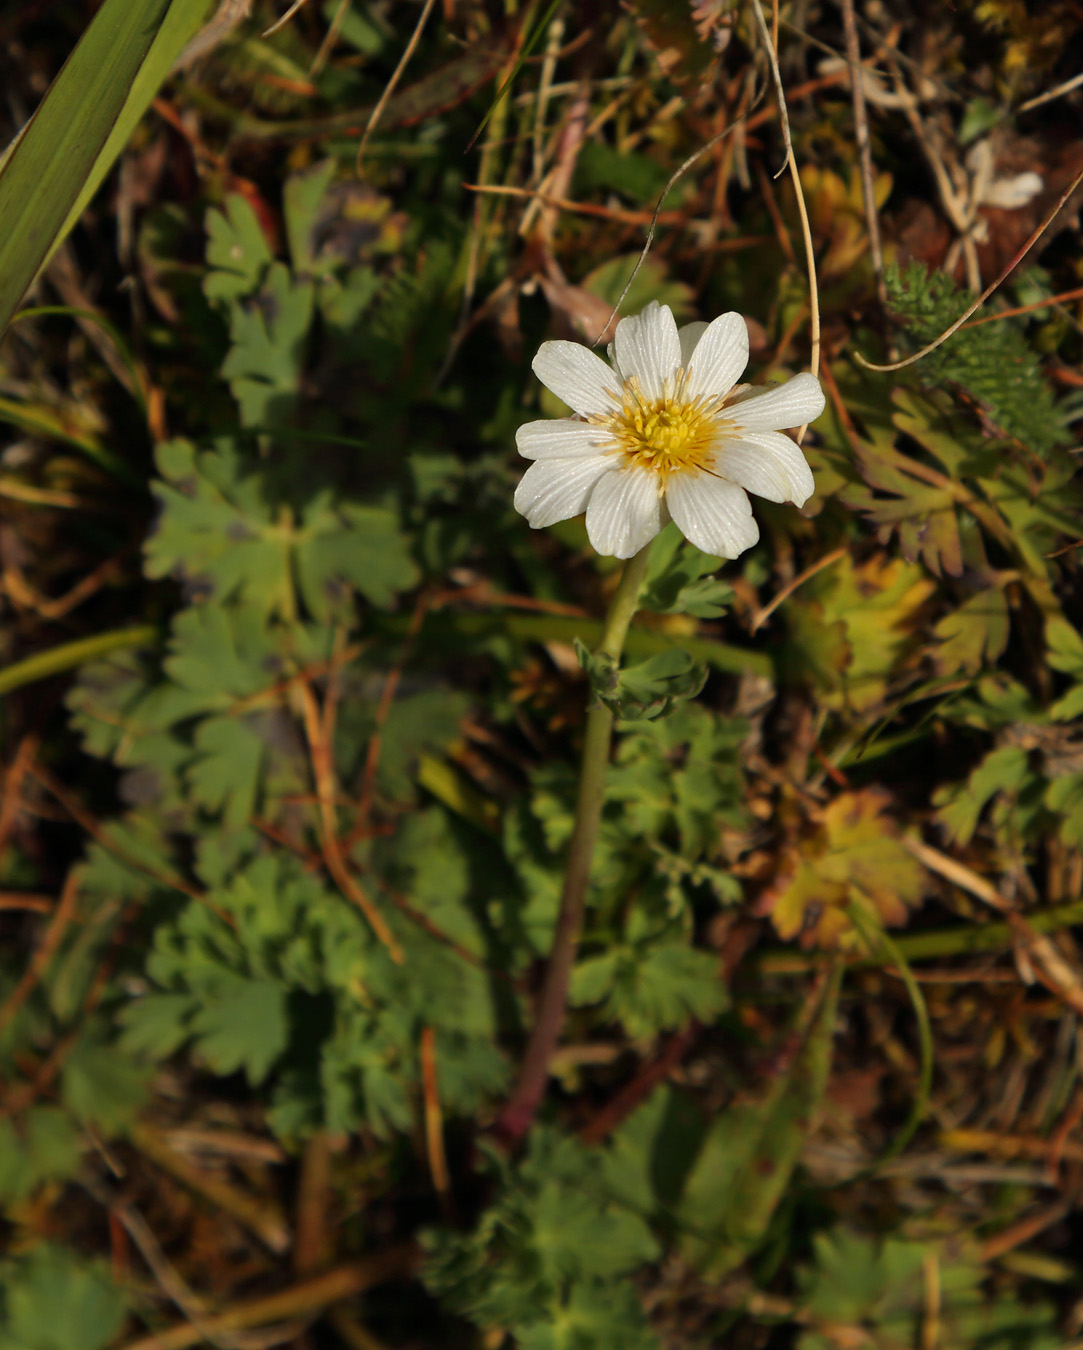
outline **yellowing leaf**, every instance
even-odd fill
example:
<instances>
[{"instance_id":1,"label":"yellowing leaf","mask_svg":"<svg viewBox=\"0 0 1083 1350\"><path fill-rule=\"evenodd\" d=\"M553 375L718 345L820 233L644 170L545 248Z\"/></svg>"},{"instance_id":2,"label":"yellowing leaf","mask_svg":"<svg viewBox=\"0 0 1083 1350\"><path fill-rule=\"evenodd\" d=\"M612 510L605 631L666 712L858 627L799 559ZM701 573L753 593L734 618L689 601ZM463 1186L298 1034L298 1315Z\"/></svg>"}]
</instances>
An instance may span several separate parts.
<instances>
[{"instance_id":1,"label":"yellowing leaf","mask_svg":"<svg viewBox=\"0 0 1083 1350\"><path fill-rule=\"evenodd\" d=\"M917 565L877 555L858 566L848 557L817 575L792 603L790 613L794 636L793 660L804 666L820 689L821 700L827 707L862 712L878 705L885 696L890 679L903 669L919 622L919 611L935 590L935 582Z\"/></svg>"},{"instance_id":2,"label":"yellowing leaf","mask_svg":"<svg viewBox=\"0 0 1083 1350\"><path fill-rule=\"evenodd\" d=\"M874 909L882 925L900 926L906 923L909 911L921 901L925 887L924 870L903 844L896 823L888 813L889 800L884 793L872 789L841 795L816 814L811 832L796 842L794 855L779 878L760 900L759 912L769 914L781 938L799 937L803 947L853 947L859 940L846 909L855 904Z\"/></svg>"}]
</instances>

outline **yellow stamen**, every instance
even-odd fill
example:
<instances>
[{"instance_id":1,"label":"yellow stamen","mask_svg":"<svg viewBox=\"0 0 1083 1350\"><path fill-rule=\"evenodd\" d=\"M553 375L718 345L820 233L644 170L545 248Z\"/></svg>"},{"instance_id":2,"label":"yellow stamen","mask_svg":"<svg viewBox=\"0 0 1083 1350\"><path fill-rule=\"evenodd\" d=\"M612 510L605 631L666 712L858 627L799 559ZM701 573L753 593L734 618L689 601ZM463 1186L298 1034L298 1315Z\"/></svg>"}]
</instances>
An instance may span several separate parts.
<instances>
[{"instance_id":1,"label":"yellow stamen","mask_svg":"<svg viewBox=\"0 0 1083 1350\"><path fill-rule=\"evenodd\" d=\"M693 400L685 392L687 373L681 368L673 379L667 379L660 399L649 400L644 397L634 376L627 380L617 396L622 404L621 411L592 417L591 422L605 427L616 441L615 452L623 455L626 468L644 469L657 474L659 491L663 491L670 475L678 472L709 470L721 434L733 429L733 424L717 415L724 401L716 397Z\"/></svg>"}]
</instances>

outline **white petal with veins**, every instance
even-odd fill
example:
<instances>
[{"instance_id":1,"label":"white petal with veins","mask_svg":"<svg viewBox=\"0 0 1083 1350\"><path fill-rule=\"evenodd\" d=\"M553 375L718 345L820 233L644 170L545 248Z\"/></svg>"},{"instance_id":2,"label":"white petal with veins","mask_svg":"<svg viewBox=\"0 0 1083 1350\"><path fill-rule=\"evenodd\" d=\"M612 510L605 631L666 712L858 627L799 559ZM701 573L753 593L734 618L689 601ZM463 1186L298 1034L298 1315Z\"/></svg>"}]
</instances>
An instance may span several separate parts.
<instances>
[{"instance_id":1,"label":"white petal with veins","mask_svg":"<svg viewBox=\"0 0 1083 1350\"><path fill-rule=\"evenodd\" d=\"M691 356L689 374L685 386L688 398L694 399L727 394L733 387L748 364L749 346L747 327L741 314L731 312L720 316L709 324L696 344Z\"/></svg>"},{"instance_id":2,"label":"white petal with veins","mask_svg":"<svg viewBox=\"0 0 1083 1350\"><path fill-rule=\"evenodd\" d=\"M639 315L627 317L619 322L614 333L613 349L617 364L624 379L635 376L641 393L649 400L661 399L665 380L675 373L681 362L681 346L672 312L668 307L652 302Z\"/></svg>"},{"instance_id":3,"label":"white petal with veins","mask_svg":"<svg viewBox=\"0 0 1083 1350\"><path fill-rule=\"evenodd\" d=\"M655 537L667 522L663 500L658 491L656 476L647 470L625 469L608 474L599 481L590 498L586 519L586 528L591 544L600 555L630 558Z\"/></svg>"},{"instance_id":4,"label":"white petal with veins","mask_svg":"<svg viewBox=\"0 0 1083 1350\"><path fill-rule=\"evenodd\" d=\"M815 486L813 476L801 450L790 438L779 432L744 433L739 440L727 438L720 441L714 460L714 468L727 479L757 496L776 502L792 501L800 507L813 494Z\"/></svg>"},{"instance_id":5,"label":"white petal with veins","mask_svg":"<svg viewBox=\"0 0 1083 1350\"><path fill-rule=\"evenodd\" d=\"M726 408L726 415L743 431L774 431L801 426L816 419L825 409L825 397L817 378L808 372L803 372L780 385L765 391L755 390L738 398Z\"/></svg>"},{"instance_id":6,"label":"white petal with veins","mask_svg":"<svg viewBox=\"0 0 1083 1350\"><path fill-rule=\"evenodd\" d=\"M612 461L605 456L562 459L548 459L535 462L527 469L515 493L514 505L533 528L541 528L581 514L586 508L596 484L606 473L615 472Z\"/></svg>"},{"instance_id":7,"label":"white petal with veins","mask_svg":"<svg viewBox=\"0 0 1083 1350\"><path fill-rule=\"evenodd\" d=\"M621 381L603 360L583 344L562 340L544 342L532 362L532 368L539 380L576 412L584 416L598 415L610 412L619 405L610 392L619 390Z\"/></svg>"},{"instance_id":8,"label":"white petal with veins","mask_svg":"<svg viewBox=\"0 0 1083 1350\"><path fill-rule=\"evenodd\" d=\"M572 458L603 453L613 442L613 438L604 429L590 424L569 419L548 419L525 424L516 431L516 441L519 454L527 459Z\"/></svg>"},{"instance_id":9,"label":"white petal with veins","mask_svg":"<svg viewBox=\"0 0 1083 1350\"><path fill-rule=\"evenodd\" d=\"M676 476L670 483L667 494L667 503L671 516L687 539L709 555L733 559L757 542L760 534L746 492L737 485L705 473Z\"/></svg>"}]
</instances>

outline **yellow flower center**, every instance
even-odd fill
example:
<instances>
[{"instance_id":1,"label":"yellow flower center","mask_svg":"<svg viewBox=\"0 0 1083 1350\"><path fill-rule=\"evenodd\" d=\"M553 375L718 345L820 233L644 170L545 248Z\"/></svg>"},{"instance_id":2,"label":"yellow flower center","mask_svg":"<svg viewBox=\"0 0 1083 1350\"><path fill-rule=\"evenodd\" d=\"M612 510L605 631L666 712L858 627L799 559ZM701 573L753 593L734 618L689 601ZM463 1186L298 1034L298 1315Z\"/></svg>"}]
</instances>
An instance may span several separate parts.
<instances>
[{"instance_id":1,"label":"yellow flower center","mask_svg":"<svg viewBox=\"0 0 1083 1350\"><path fill-rule=\"evenodd\" d=\"M591 417L590 421L606 428L617 443L615 451L624 457L624 467L648 470L658 475L660 491L672 473L710 469L720 436L730 425L718 417L719 399L691 400L683 395L684 370L677 374L674 393L668 380L663 398L652 400L645 399L634 376L627 381L618 396L622 406L619 412Z\"/></svg>"}]
</instances>

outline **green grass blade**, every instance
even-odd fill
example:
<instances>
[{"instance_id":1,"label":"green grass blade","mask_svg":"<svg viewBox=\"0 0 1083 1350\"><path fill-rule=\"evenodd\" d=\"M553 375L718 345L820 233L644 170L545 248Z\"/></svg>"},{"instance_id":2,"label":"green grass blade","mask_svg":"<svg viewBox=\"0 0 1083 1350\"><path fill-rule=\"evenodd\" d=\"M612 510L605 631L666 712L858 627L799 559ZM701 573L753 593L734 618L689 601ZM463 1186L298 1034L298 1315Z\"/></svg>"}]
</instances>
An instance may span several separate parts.
<instances>
[{"instance_id":1,"label":"green grass blade","mask_svg":"<svg viewBox=\"0 0 1083 1350\"><path fill-rule=\"evenodd\" d=\"M159 631L153 624L110 631L69 642L26 658L0 669L0 695L4 695L16 689L99 659L118 651L136 649L149 646L159 638Z\"/></svg>"},{"instance_id":2,"label":"green grass blade","mask_svg":"<svg viewBox=\"0 0 1083 1350\"><path fill-rule=\"evenodd\" d=\"M207 8L207 0L106 0L0 168L0 314L0 334L6 329L21 299L100 184L190 36L199 27Z\"/></svg>"}]
</instances>

